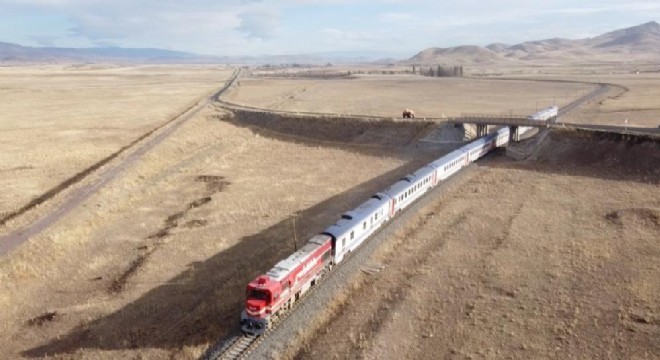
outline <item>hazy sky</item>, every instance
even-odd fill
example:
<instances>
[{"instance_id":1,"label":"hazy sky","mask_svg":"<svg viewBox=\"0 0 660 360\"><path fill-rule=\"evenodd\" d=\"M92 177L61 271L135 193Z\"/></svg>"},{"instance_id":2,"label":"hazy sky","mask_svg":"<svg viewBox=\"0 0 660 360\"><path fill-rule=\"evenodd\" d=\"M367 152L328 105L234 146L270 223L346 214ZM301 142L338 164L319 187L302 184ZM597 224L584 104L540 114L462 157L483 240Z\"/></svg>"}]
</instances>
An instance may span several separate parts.
<instances>
[{"instance_id":1,"label":"hazy sky","mask_svg":"<svg viewBox=\"0 0 660 360\"><path fill-rule=\"evenodd\" d=\"M0 0L0 40L33 46L87 47L94 46L153 47L215 55L296 54L330 51L372 51L410 56L418 51L431 46L444 47L467 44L484 45L494 42L515 43L552 37L580 38L598 35L604 32L660 19L660 1L564 0L559 1L485 0L380 0L173 0Z\"/></svg>"}]
</instances>

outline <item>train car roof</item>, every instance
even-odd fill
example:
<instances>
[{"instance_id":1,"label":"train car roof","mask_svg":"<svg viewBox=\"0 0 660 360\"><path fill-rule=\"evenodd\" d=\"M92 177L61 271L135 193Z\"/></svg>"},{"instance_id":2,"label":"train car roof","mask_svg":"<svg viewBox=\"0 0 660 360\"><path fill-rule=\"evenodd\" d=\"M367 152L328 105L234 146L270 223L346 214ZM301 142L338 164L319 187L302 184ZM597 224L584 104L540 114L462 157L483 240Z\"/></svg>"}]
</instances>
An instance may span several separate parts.
<instances>
[{"instance_id":1,"label":"train car roof","mask_svg":"<svg viewBox=\"0 0 660 360\"><path fill-rule=\"evenodd\" d=\"M504 132L505 132L509 133L510 131L509 127L507 126L502 128L501 128L497 130L497 133L500 134Z\"/></svg>"},{"instance_id":2,"label":"train car roof","mask_svg":"<svg viewBox=\"0 0 660 360\"><path fill-rule=\"evenodd\" d=\"M464 151L469 151L484 145L486 144L490 137L491 136L486 136L481 138L473 141L465 146L464 146L460 148L466 150Z\"/></svg>"},{"instance_id":3,"label":"train car roof","mask_svg":"<svg viewBox=\"0 0 660 360\"><path fill-rule=\"evenodd\" d=\"M453 161L458 158L462 157L465 154L464 151L459 150L455 150L447 154L440 158L430 163L429 166L436 168L440 168L444 166L448 163Z\"/></svg>"},{"instance_id":4,"label":"train car roof","mask_svg":"<svg viewBox=\"0 0 660 360\"><path fill-rule=\"evenodd\" d=\"M311 239L301 248L285 259L277 263L272 269L267 272L267 275L274 280L279 281L283 280L290 272L306 260L320 247L330 239L327 235L316 235Z\"/></svg>"},{"instance_id":5,"label":"train car roof","mask_svg":"<svg viewBox=\"0 0 660 360\"><path fill-rule=\"evenodd\" d=\"M400 194L408 189L413 186L413 185L414 184L407 180L401 180L384 190L384 192L390 196L390 197L395 198L399 196Z\"/></svg>"},{"instance_id":6,"label":"train car roof","mask_svg":"<svg viewBox=\"0 0 660 360\"><path fill-rule=\"evenodd\" d=\"M416 181L418 181L432 174L435 170L434 168L429 165L426 165L413 173L403 178L402 180L406 179L412 183Z\"/></svg>"},{"instance_id":7,"label":"train car roof","mask_svg":"<svg viewBox=\"0 0 660 360\"><path fill-rule=\"evenodd\" d=\"M368 200L353 210L345 212L342 216L340 220L328 227L325 232L331 234L336 237L340 237L348 231L369 217L390 200L385 198L384 200L373 197Z\"/></svg>"}]
</instances>

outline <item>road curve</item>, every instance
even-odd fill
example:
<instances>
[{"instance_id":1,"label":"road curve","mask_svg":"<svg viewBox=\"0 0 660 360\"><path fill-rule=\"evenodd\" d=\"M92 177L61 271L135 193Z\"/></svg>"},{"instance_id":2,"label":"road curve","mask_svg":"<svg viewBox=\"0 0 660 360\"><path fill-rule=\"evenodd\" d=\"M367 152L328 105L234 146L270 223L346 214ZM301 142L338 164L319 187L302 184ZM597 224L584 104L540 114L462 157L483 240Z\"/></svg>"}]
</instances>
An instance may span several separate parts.
<instances>
[{"instance_id":1,"label":"road curve","mask_svg":"<svg viewBox=\"0 0 660 360\"><path fill-rule=\"evenodd\" d=\"M33 236L45 230L97 192L108 183L116 178L125 170L140 159L145 154L168 137L181 126L207 106L218 99L220 95L232 86L240 74L240 68L232 76L218 91L189 108L160 127L147 134L143 141L138 141L122 151L131 151L122 161L110 167L100 174L97 180L75 190L54 210L22 228L0 237L0 256L5 255ZM75 181L80 182L84 177Z\"/></svg>"},{"instance_id":2,"label":"road curve","mask_svg":"<svg viewBox=\"0 0 660 360\"><path fill-rule=\"evenodd\" d=\"M45 230L112 180L116 178L126 169L140 159L143 155L165 139L187 121L212 102L218 102L222 107L232 110L241 110L273 113L294 116L337 116L360 119L382 119L382 116L358 115L324 113L283 111L266 109L231 103L221 99L220 96L230 88L236 81L240 74L239 68L227 83L214 94L203 100L162 126L163 131L160 127L147 136L145 141L139 141L120 152L132 151L124 160L103 172L96 181L76 190L61 204L54 210L32 223L7 235L0 236L0 256L5 255L31 237ZM564 115L578 107L585 102L607 93L610 87L619 85L600 83L597 89L560 109L560 115ZM567 126L603 130L621 130L620 127L561 123L558 123L554 126ZM659 132L658 129L635 129L627 128L628 133L641 132L645 130ZM81 181L84 177L75 181L72 185ZM436 120L447 120L442 117ZM434 120L432 117L427 120Z\"/></svg>"}]
</instances>

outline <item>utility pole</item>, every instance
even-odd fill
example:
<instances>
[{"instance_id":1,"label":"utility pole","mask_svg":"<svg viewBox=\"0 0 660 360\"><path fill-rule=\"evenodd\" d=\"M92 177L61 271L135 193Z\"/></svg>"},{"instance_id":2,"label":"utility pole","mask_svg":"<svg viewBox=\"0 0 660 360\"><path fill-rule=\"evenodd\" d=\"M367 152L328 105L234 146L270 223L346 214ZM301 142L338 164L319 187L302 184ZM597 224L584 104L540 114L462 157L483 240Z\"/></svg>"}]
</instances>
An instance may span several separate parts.
<instances>
[{"instance_id":1,"label":"utility pole","mask_svg":"<svg viewBox=\"0 0 660 360\"><path fill-rule=\"evenodd\" d=\"M292 217L293 234L294 252L297 251L297 238L295 220L298 214L294 214Z\"/></svg>"}]
</instances>

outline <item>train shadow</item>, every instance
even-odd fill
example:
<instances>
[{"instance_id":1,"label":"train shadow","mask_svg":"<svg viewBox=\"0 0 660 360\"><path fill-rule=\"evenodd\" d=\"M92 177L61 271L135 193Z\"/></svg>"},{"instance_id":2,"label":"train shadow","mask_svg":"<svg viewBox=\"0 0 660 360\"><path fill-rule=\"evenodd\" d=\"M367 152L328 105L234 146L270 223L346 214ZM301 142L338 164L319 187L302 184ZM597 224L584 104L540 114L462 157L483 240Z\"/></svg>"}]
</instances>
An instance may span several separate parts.
<instances>
[{"instance_id":1,"label":"train shadow","mask_svg":"<svg viewBox=\"0 0 660 360\"><path fill-rule=\"evenodd\" d=\"M122 350L148 348L174 350L192 346L203 346L234 334L237 330L239 318L243 303L245 285L256 276L264 272L293 251L291 220L286 219L258 233L240 239L236 244L214 255L202 262L193 263L185 270L165 284L151 290L136 300L113 313L78 326L65 335L22 353L25 357L41 357L72 353L81 349ZM358 205L378 189L384 188L439 155L426 155L325 200L296 214L298 240L300 244L336 220L339 214ZM211 224L208 231L213 231Z\"/></svg>"}]
</instances>

